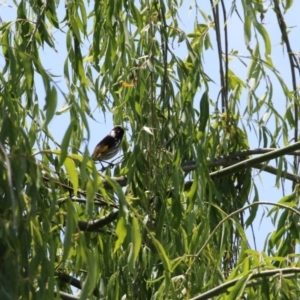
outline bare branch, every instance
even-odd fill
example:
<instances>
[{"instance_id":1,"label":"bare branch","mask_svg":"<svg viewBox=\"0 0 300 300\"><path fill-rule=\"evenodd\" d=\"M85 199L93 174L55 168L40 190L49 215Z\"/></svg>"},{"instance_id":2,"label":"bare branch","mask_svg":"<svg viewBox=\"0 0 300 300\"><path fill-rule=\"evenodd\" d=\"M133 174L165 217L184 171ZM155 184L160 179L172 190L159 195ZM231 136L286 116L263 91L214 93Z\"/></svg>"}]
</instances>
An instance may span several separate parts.
<instances>
[{"instance_id":1,"label":"bare branch","mask_svg":"<svg viewBox=\"0 0 300 300\"><path fill-rule=\"evenodd\" d=\"M120 210L116 210L112 212L99 219L90 221L78 221L78 226L81 231L99 231L99 229L103 227L117 219L119 211Z\"/></svg>"},{"instance_id":2,"label":"bare branch","mask_svg":"<svg viewBox=\"0 0 300 300\"><path fill-rule=\"evenodd\" d=\"M298 142L291 145L281 148L278 149L269 153L261 155L258 157L253 158L245 160L234 165L212 173L210 173L211 178L217 178L224 177L242 170L246 168L251 168L257 165L257 164L266 162L272 159L274 159L292 152L298 150L300 147L300 142Z\"/></svg>"},{"instance_id":3,"label":"bare branch","mask_svg":"<svg viewBox=\"0 0 300 300\"><path fill-rule=\"evenodd\" d=\"M79 300L79 297L75 296L74 295L63 292L59 292L59 294L62 300Z\"/></svg>"},{"instance_id":4,"label":"bare branch","mask_svg":"<svg viewBox=\"0 0 300 300\"><path fill-rule=\"evenodd\" d=\"M79 280L73 277L68 274L60 272L58 272L55 274L59 279L60 280L73 286L77 288L77 289L81 289L82 288L81 283Z\"/></svg>"}]
</instances>

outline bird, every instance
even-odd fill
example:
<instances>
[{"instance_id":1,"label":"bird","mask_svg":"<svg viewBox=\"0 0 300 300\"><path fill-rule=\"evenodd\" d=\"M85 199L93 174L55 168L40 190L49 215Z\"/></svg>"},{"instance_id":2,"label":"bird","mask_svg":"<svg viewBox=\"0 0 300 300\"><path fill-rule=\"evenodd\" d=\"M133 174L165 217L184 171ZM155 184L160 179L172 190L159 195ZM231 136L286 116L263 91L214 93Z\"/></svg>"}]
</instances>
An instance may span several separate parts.
<instances>
[{"instance_id":1,"label":"bird","mask_svg":"<svg viewBox=\"0 0 300 300\"><path fill-rule=\"evenodd\" d=\"M101 165L103 170L105 169L103 166L102 162L106 162L106 163L110 164L111 168L114 165L106 161L107 160L112 158L119 152L121 145L122 139L124 135L124 129L120 126L115 126L108 135L103 138L96 146L91 157L95 161L99 161Z\"/></svg>"}]
</instances>

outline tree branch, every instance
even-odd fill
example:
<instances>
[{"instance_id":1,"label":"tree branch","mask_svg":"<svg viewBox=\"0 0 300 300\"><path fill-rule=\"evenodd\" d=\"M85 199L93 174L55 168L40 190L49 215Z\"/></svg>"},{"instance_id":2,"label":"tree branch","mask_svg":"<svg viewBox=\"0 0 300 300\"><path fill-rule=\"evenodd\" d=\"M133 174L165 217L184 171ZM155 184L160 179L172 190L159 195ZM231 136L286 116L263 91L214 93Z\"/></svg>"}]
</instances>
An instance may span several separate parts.
<instances>
[{"instance_id":1,"label":"tree branch","mask_svg":"<svg viewBox=\"0 0 300 300\"><path fill-rule=\"evenodd\" d=\"M62 300L79 300L79 297L75 296L74 295L63 292L59 292L59 294Z\"/></svg>"},{"instance_id":2,"label":"tree branch","mask_svg":"<svg viewBox=\"0 0 300 300\"><path fill-rule=\"evenodd\" d=\"M240 171L246 168L251 168L260 163L263 163L272 159L285 155L294 151L300 149L300 142L298 142L291 145L275 150L257 157L245 160L234 165L212 173L210 173L211 178L219 178L227 176Z\"/></svg>"},{"instance_id":3,"label":"tree branch","mask_svg":"<svg viewBox=\"0 0 300 300\"><path fill-rule=\"evenodd\" d=\"M272 159L277 158L281 156L286 155L300 156L300 148L299 142L294 148L294 144L283 148L262 148L239 151L217 158L211 162L208 163L208 166L211 167L221 166L226 164L226 162L228 166L228 159L233 158L244 158L245 156L262 154L273 153L271 158L267 156L259 156L264 158L259 163L262 163ZM188 172L196 170L199 165L194 161L190 161L182 163L182 169L184 172ZM127 180L125 176L119 177L112 177L112 179L118 183L122 187L127 186ZM258 169L263 169L264 171L273 170L268 173L274 174L275 167L264 166L264 168L261 168L259 164L256 164L256 166L250 166ZM296 175L289 173L285 173L287 174L286 178L290 180L294 180L298 181L300 177ZM106 182L104 182L104 189L111 189L111 186ZM282 150L290 146L293 146L292 149L295 148L297 149L292 151L287 150ZM237 172L235 170L231 173L227 175ZM281 154L281 150L286 153ZM285 177L284 172L283 173L283 177ZM244 161L239 163L243 164ZM277 151L274 155L274 151Z\"/></svg>"},{"instance_id":4,"label":"tree branch","mask_svg":"<svg viewBox=\"0 0 300 300\"><path fill-rule=\"evenodd\" d=\"M295 70L296 68L300 73L300 67L297 58L292 50L289 39L288 34L287 27L282 13L279 5L279 1L277 0L273 0L274 6L274 11L276 15L278 22L279 27L282 35L282 40L286 45L287 52L289 59L292 82L294 94L294 141L297 142L298 140L298 136L299 132L298 127L298 119L299 121L298 112L298 99L297 99L299 94L297 86ZM296 173L298 173L299 165L299 159L300 158L294 157L294 168ZM294 189L294 184L293 187Z\"/></svg>"},{"instance_id":5,"label":"tree branch","mask_svg":"<svg viewBox=\"0 0 300 300\"><path fill-rule=\"evenodd\" d=\"M272 166L265 166L264 163L272 159L274 159L284 155L289 155L300 156L300 141L291 145L281 148L264 148L252 149L234 152L222 157L220 157L208 163L208 167L227 166L226 168L210 173L211 178L219 178L231 175L246 168L255 168L272 174L277 175L278 169ZM99 220L87 222L81 221L80 229L84 231L94 231L108 224L100 222L101 218ZM199 167L198 163L194 161L190 161L182 164L182 170L185 172L189 172L195 170ZM101 194L97 193L97 198L94 198L96 204L103 206L110 206L114 208L118 208L118 205L113 202L108 203L100 198ZM69 191L73 192L74 190L72 187L61 183L55 179L43 176L44 181L53 182L57 185ZM296 182L300 182L300 176L287 172L282 172L281 177ZM111 179L118 183L121 187L125 187L127 184L127 179L124 175L119 177L112 177ZM257 157L241 161L240 160L250 155L258 155L260 154L264 154ZM191 186L193 181L186 181L184 190L188 190ZM113 189L109 182L103 182L103 187L106 189ZM78 193L86 197L86 192L78 189ZM85 202L85 199L71 199L74 201ZM172 197L173 188L168 193L168 197ZM112 218L113 219L108 218L111 222L116 219ZM59 201L60 205L63 201ZM99 224L105 224L99 226Z\"/></svg>"},{"instance_id":6,"label":"tree branch","mask_svg":"<svg viewBox=\"0 0 300 300\"><path fill-rule=\"evenodd\" d=\"M82 290L82 285L80 281L77 279L73 277L68 274L60 272L56 272L55 274L58 278L58 279L75 287L78 289ZM94 296L98 297L98 291L95 289L93 293L94 295ZM68 294L67 293L66 297L69 297L69 295L73 297L75 296ZM65 298L67 299L74 299L72 298ZM60 297L63 299L65 299L64 298ZM77 299L79 298L74 298Z\"/></svg>"},{"instance_id":7,"label":"tree branch","mask_svg":"<svg viewBox=\"0 0 300 300\"><path fill-rule=\"evenodd\" d=\"M78 289L82 289L81 282L77 279L73 277L68 274L60 272L56 272L55 274L58 278L58 279L75 287Z\"/></svg>"},{"instance_id":8,"label":"tree branch","mask_svg":"<svg viewBox=\"0 0 300 300\"><path fill-rule=\"evenodd\" d=\"M90 232L90 231L94 232L95 231L99 231L99 229L103 227L117 219L119 211L120 210L115 210L110 213L99 219L94 220L90 221L78 221L78 226L81 231L86 231Z\"/></svg>"},{"instance_id":9,"label":"tree branch","mask_svg":"<svg viewBox=\"0 0 300 300\"><path fill-rule=\"evenodd\" d=\"M223 293L236 284L241 278L238 278L222 284L217 287L210 290L198 296L189 299L192 300L203 300L210 299L215 296L217 296ZM283 274L284 275L291 275L291 273L294 277L297 273L300 273L300 268L284 268L282 269L268 270L255 273L252 274L251 279L274 276ZM262 283L260 282L250 282L245 285L248 286L246 287Z\"/></svg>"}]
</instances>

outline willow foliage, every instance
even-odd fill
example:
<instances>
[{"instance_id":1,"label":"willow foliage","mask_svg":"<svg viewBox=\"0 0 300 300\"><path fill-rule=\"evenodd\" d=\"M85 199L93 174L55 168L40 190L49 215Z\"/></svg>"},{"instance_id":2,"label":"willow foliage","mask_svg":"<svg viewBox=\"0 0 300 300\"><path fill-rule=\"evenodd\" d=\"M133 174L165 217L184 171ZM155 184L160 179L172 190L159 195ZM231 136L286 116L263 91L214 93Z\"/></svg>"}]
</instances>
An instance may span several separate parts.
<instances>
[{"instance_id":1,"label":"willow foliage","mask_svg":"<svg viewBox=\"0 0 300 300\"><path fill-rule=\"evenodd\" d=\"M199 1L188 4L176 1L144 1L98 0L94 2L66 1L64 6L57 1L22 1L11 3L14 16L10 21L1 14L0 41L1 52L0 65L0 295L1 299L186 299L293 299L299 298L299 195L297 183L299 179L299 131L298 127L299 103L299 47L295 42L299 34L288 20L298 5L292 1L271 0L267 5L261 1ZM104 116L127 128L127 134L122 146L124 157L112 168L100 173L91 159L87 144L91 137L90 124L95 118L95 105ZM250 243L246 232L257 218L257 209L269 206L268 217L277 228L265 238L265 252L257 251ZM274 183L288 194L276 203L264 202L256 185L254 169L274 174ZM60 74L55 74L45 66L58 55L65 61L59 66ZM60 142L51 126L54 122L59 124L64 136ZM265 22L270 19L276 27L276 37ZM193 19L193 28L186 29L187 18ZM285 55L273 54L279 46ZM285 70L276 67L283 59Z\"/></svg>"}]
</instances>

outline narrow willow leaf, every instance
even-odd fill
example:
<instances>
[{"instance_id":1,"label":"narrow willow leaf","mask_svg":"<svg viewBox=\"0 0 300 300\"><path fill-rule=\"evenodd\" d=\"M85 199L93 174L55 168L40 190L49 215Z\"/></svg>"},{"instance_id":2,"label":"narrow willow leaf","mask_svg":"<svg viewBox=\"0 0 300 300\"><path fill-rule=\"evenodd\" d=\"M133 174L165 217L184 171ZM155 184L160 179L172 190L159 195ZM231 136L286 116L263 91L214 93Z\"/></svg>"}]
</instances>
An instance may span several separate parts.
<instances>
[{"instance_id":1,"label":"narrow willow leaf","mask_svg":"<svg viewBox=\"0 0 300 300\"><path fill-rule=\"evenodd\" d=\"M250 275L242 277L233 287L229 288L230 293L226 297L227 300L232 300L241 299L242 296L245 288L248 282L252 275L251 273Z\"/></svg>"},{"instance_id":2,"label":"narrow willow leaf","mask_svg":"<svg viewBox=\"0 0 300 300\"><path fill-rule=\"evenodd\" d=\"M48 1L47 4L46 15L49 21L54 27L58 29L59 28L59 24L58 19L56 14L56 10L54 1Z\"/></svg>"},{"instance_id":3,"label":"narrow willow leaf","mask_svg":"<svg viewBox=\"0 0 300 300\"><path fill-rule=\"evenodd\" d=\"M71 182L74 190L74 194L77 195L78 187L79 183L78 179L78 175L75 163L72 158L66 157L65 162L64 160L64 165L66 169L69 179Z\"/></svg>"},{"instance_id":4,"label":"narrow willow leaf","mask_svg":"<svg viewBox=\"0 0 300 300\"><path fill-rule=\"evenodd\" d=\"M123 191L119 184L118 184L112 179L108 177L106 177L106 179L111 186L112 186L114 191L117 195L120 203L120 215L124 216L126 219L128 215L128 209L126 199Z\"/></svg>"},{"instance_id":5,"label":"narrow willow leaf","mask_svg":"<svg viewBox=\"0 0 300 300\"><path fill-rule=\"evenodd\" d=\"M66 229L64 237L63 259L64 263L65 262L69 255L70 250L72 246L72 237L76 227L75 228L76 213L72 204L71 201L68 201L67 206L67 210L66 214L67 216L66 225Z\"/></svg>"},{"instance_id":6,"label":"narrow willow leaf","mask_svg":"<svg viewBox=\"0 0 300 300\"><path fill-rule=\"evenodd\" d=\"M129 2L131 6L131 11L134 17L135 24L140 32L141 32L143 25L143 20L142 22L141 14L134 4L134 1L131 1Z\"/></svg>"},{"instance_id":7,"label":"narrow willow leaf","mask_svg":"<svg viewBox=\"0 0 300 300\"><path fill-rule=\"evenodd\" d=\"M170 262L168 257L165 251L165 250L161 244L157 239L152 236L151 239L153 242L162 260L165 270L169 272L172 270Z\"/></svg>"},{"instance_id":8,"label":"narrow willow leaf","mask_svg":"<svg viewBox=\"0 0 300 300\"><path fill-rule=\"evenodd\" d=\"M120 217L117 223L116 232L116 234L118 237L117 241L116 241L113 253L117 253L116 252L120 247L123 243L127 234L127 228L125 219L122 215L122 217Z\"/></svg>"},{"instance_id":9,"label":"narrow willow leaf","mask_svg":"<svg viewBox=\"0 0 300 300\"><path fill-rule=\"evenodd\" d=\"M292 6L294 1L292 0L286 0L285 3L283 2L284 9L284 13L286 13L288 9L290 9Z\"/></svg>"},{"instance_id":10,"label":"narrow willow leaf","mask_svg":"<svg viewBox=\"0 0 300 300\"><path fill-rule=\"evenodd\" d=\"M141 241L142 243L140 229L138 221L135 217L132 218L131 231L131 239L132 243L130 243L130 249L128 257L128 266L130 271L134 274L136 273L135 264L136 261L141 248Z\"/></svg>"},{"instance_id":11,"label":"narrow willow leaf","mask_svg":"<svg viewBox=\"0 0 300 300\"><path fill-rule=\"evenodd\" d=\"M57 92L55 88L53 87L52 87L47 91L46 98L46 103L44 109L46 112L46 118L44 123L43 126L46 127L52 119L55 113L56 108L57 104Z\"/></svg>"},{"instance_id":12,"label":"narrow willow leaf","mask_svg":"<svg viewBox=\"0 0 300 300\"><path fill-rule=\"evenodd\" d=\"M92 218L93 217L94 201L95 192L94 185L95 187L93 180L89 179L88 180L86 184L87 202L86 206L86 210L88 218Z\"/></svg>"},{"instance_id":13,"label":"narrow willow leaf","mask_svg":"<svg viewBox=\"0 0 300 300\"><path fill-rule=\"evenodd\" d=\"M70 104L70 105L63 107L54 114L59 115L60 115L68 111L69 111L73 104Z\"/></svg>"},{"instance_id":14,"label":"narrow willow leaf","mask_svg":"<svg viewBox=\"0 0 300 300\"><path fill-rule=\"evenodd\" d=\"M248 45L250 43L251 39L251 26L252 24L251 19L250 17L246 15L245 17L244 28L244 36L246 45Z\"/></svg>"},{"instance_id":15,"label":"narrow willow leaf","mask_svg":"<svg viewBox=\"0 0 300 300\"><path fill-rule=\"evenodd\" d=\"M250 214L245 223L246 227L250 226L254 220L256 216L259 206L260 205L255 205L250 208ZM259 200L259 196L258 191L256 185L253 186L254 190L254 198L252 203L258 202Z\"/></svg>"},{"instance_id":16,"label":"narrow willow leaf","mask_svg":"<svg viewBox=\"0 0 300 300\"><path fill-rule=\"evenodd\" d=\"M153 133L151 129L152 128L146 127L148 126L143 126L143 128L142 129L148 133L152 135L153 135Z\"/></svg>"},{"instance_id":17,"label":"narrow willow leaf","mask_svg":"<svg viewBox=\"0 0 300 300\"><path fill-rule=\"evenodd\" d=\"M297 205L294 201L296 198L297 200L297 192L294 192L289 195L283 197L277 202L283 204L287 206L292 207L297 206ZM267 216L267 217L271 216L271 214L277 211L282 208L275 206L269 212Z\"/></svg>"},{"instance_id":18,"label":"narrow willow leaf","mask_svg":"<svg viewBox=\"0 0 300 300\"><path fill-rule=\"evenodd\" d=\"M88 248L87 252L88 252L86 256L87 258L87 267L88 265L87 271L88 269L87 275L83 283L82 289L80 295L80 300L90 299L90 297L93 293L95 289L95 285L97 280L97 264L95 264L95 254L91 251Z\"/></svg>"},{"instance_id":19,"label":"narrow willow leaf","mask_svg":"<svg viewBox=\"0 0 300 300\"><path fill-rule=\"evenodd\" d=\"M71 123L68 128L64 136L61 146L61 152L60 161L60 165L63 165L64 161L67 156L67 153L71 137L73 130L73 123Z\"/></svg>"},{"instance_id":20,"label":"narrow willow leaf","mask_svg":"<svg viewBox=\"0 0 300 300\"><path fill-rule=\"evenodd\" d=\"M138 218L133 217L132 220L131 235L133 246L134 251L133 252L133 264L134 264L138 256L141 246L141 235L139 223L137 219Z\"/></svg>"},{"instance_id":21,"label":"narrow willow leaf","mask_svg":"<svg viewBox=\"0 0 300 300\"><path fill-rule=\"evenodd\" d=\"M270 57L271 51L271 43L270 38L268 33L262 24L258 23L256 23L256 27L263 38L265 45L265 57L269 64L273 66L272 61Z\"/></svg>"},{"instance_id":22,"label":"narrow willow leaf","mask_svg":"<svg viewBox=\"0 0 300 300\"><path fill-rule=\"evenodd\" d=\"M209 100L208 93L209 92L205 91L202 96L201 100L200 101L200 122L199 131L204 132L205 132L206 127L209 116Z\"/></svg>"}]
</instances>

